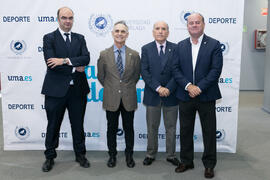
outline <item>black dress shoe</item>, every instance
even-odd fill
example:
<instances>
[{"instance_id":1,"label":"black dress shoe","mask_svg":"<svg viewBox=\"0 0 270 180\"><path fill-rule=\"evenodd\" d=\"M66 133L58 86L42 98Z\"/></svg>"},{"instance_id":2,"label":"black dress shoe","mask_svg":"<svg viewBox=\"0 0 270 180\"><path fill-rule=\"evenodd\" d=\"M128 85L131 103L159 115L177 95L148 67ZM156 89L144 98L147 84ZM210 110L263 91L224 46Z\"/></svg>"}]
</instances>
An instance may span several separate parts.
<instances>
[{"instance_id":1,"label":"black dress shoe","mask_svg":"<svg viewBox=\"0 0 270 180\"><path fill-rule=\"evenodd\" d=\"M204 174L205 178L213 178L214 176L214 169L212 168L205 168L205 173Z\"/></svg>"},{"instance_id":2,"label":"black dress shoe","mask_svg":"<svg viewBox=\"0 0 270 180\"><path fill-rule=\"evenodd\" d=\"M174 157L174 158L169 159L171 158L167 158L167 161L171 163L175 166L179 166L180 163L178 159Z\"/></svg>"},{"instance_id":3,"label":"black dress shoe","mask_svg":"<svg viewBox=\"0 0 270 180\"><path fill-rule=\"evenodd\" d=\"M77 155L76 158L76 162L78 162L79 163L81 167L88 168L90 167L90 163L89 162L85 156L86 155Z\"/></svg>"},{"instance_id":4,"label":"black dress shoe","mask_svg":"<svg viewBox=\"0 0 270 180\"><path fill-rule=\"evenodd\" d=\"M182 163L181 162L175 170L176 173L180 173L184 172L189 169L193 169L194 168L194 164L193 163L189 165L187 165Z\"/></svg>"},{"instance_id":5,"label":"black dress shoe","mask_svg":"<svg viewBox=\"0 0 270 180\"><path fill-rule=\"evenodd\" d=\"M109 161L108 159L107 165L108 167L112 168L116 166L116 157L114 156L110 156Z\"/></svg>"},{"instance_id":6,"label":"black dress shoe","mask_svg":"<svg viewBox=\"0 0 270 180\"><path fill-rule=\"evenodd\" d=\"M53 167L54 163L54 159L45 159L47 160L43 163L42 170L44 172L49 172Z\"/></svg>"},{"instance_id":7,"label":"black dress shoe","mask_svg":"<svg viewBox=\"0 0 270 180\"><path fill-rule=\"evenodd\" d=\"M131 155L127 155L126 157L126 161L127 167L132 168L135 166L135 161L134 161L132 156Z\"/></svg>"},{"instance_id":8,"label":"black dress shoe","mask_svg":"<svg viewBox=\"0 0 270 180\"><path fill-rule=\"evenodd\" d=\"M155 159L154 158L146 157L143 162L143 165L151 165L154 160L155 162Z\"/></svg>"}]
</instances>

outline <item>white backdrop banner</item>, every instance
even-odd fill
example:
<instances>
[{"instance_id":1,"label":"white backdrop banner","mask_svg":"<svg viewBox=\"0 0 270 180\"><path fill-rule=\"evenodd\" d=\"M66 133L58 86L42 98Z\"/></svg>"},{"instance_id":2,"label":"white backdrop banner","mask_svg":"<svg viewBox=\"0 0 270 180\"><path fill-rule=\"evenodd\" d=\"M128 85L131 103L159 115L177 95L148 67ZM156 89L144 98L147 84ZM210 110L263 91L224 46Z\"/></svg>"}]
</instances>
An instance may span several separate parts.
<instances>
[{"instance_id":1,"label":"white backdrop banner","mask_svg":"<svg viewBox=\"0 0 270 180\"><path fill-rule=\"evenodd\" d=\"M143 45L153 40L152 34L153 24L160 19L169 23L170 33L168 40L177 43L187 37L186 18L191 12L199 12L204 15L206 24L205 33L219 40L222 44L224 59L223 70L219 82L223 98L217 102L216 108L217 116L217 148L219 152L236 152L239 88L243 18L244 0L228 0L224 1L206 0L202 1L194 0L170 0L166 1L160 0L143 0L131 1L117 0L113 1L99 0L70 0L60 1L50 0L44 1L28 0L20 1L10 0L0 5L0 40L1 44L0 53L0 66L2 85L2 102L4 137L4 150L41 150L45 148L44 144L47 121L44 109L44 96L40 94L42 84L46 71L46 67L43 56L42 39L44 34L54 31L58 26L56 13L59 7L66 6L70 7L74 12L75 21L72 31L84 34L91 57L91 61L85 70L91 91L88 96L88 101L85 119L85 127L86 145L88 150L107 150L106 141L106 119L105 112L102 108L103 90L97 79L97 61L100 51L111 46L113 42L111 31L114 23L119 20L125 20L129 26L130 32L126 45L140 52ZM145 115L145 107L142 103L144 92L144 83L141 78L137 84L138 108L135 114L135 151L145 151L147 142L147 131ZM72 149L72 139L69 120L66 112L59 136L60 140L59 149L66 150ZM198 116L196 122L194 135L195 151L203 151L201 129ZM158 135L159 143L159 151L165 151L165 132L163 122L161 122L160 130ZM124 134L120 121L117 139L119 151L125 150ZM179 122L177 122L177 152L180 148Z\"/></svg>"}]
</instances>

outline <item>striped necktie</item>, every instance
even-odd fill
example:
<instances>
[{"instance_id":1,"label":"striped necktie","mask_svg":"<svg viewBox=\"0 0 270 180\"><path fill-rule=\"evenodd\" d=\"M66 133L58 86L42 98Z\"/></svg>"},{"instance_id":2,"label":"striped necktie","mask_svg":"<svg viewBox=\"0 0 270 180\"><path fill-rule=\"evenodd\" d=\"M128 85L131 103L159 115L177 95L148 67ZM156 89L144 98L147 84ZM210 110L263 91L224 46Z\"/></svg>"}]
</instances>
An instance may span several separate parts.
<instances>
[{"instance_id":1,"label":"striped necktie","mask_svg":"<svg viewBox=\"0 0 270 180\"><path fill-rule=\"evenodd\" d=\"M118 49L117 51L118 53L116 65L117 65L117 68L119 72L121 78L122 78L123 72L124 72L122 58L121 54L121 50Z\"/></svg>"}]
</instances>

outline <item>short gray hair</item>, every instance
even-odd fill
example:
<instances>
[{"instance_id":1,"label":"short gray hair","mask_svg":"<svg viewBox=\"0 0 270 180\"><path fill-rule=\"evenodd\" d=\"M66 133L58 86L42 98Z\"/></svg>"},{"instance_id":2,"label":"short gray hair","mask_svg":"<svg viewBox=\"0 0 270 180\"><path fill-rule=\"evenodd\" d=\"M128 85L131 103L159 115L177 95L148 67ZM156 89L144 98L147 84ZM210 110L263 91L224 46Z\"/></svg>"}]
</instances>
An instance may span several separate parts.
<instances>
[{"instance_id":1,"label":"short gray hair","mask_svg":"<svg viewBox=\"0 0 270 180\"><path fill-rule=\"evenodd\" d=\"M128 32L129 29L125 21L123 20L120 21L117 21L114 25L114 27L119 24L120 24L124 25L127 29Z\"/></svg>"}]
</instances>

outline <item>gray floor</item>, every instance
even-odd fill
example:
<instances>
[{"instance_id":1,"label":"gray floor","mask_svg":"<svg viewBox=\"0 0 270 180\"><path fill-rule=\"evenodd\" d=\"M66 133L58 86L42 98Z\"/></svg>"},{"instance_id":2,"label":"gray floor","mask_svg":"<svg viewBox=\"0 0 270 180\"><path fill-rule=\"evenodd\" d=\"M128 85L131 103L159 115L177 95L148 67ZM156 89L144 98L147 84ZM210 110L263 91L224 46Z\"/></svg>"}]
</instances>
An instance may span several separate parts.
<instances>
[{"instance_id":1,"label":"gray floor","mask_svg":"<svg viewBox=\"0 0 270 180\"><path fill-rule=\"evenodd\" d=\"M74 155L72 151L62 151L60 152L55 165L52 171L48 173L42 173L41 168L44 159L42 151L3 151L3 138L1 134L0 144L0 180L5 180L18 179L22 180L39 179L57 179L74 180L89 179L93 180L98 179L122 180L126 179L131 180L160 180L162 179L171 180L175 179L180 180L195 180L204 179L203 174L204 169L200 159L201 153L195 153L195 169L186 172L182 174L178 174L174 173L174 167L164 160L165 154L159 153L156 161L148 167L143 166L142 163L144 156L144 152L135 152L136 167L132 169L126 167L123 153L119 153L117 167L112 169L106 166L107 152L87 152L87 156L91 163L91 168L87 169L80 168L78 164L74 162ZM236 154L218 153L218 163L215 170L216 174L214 179L219 180L270 180L270 158L269 154L270 148L270 115L261 110L263 94L263 92L243 91L240 95L239 122L238 127L238 142ZM2 132L2 118L0 124L0 135Z\"/></svg>"}]
</instances>

